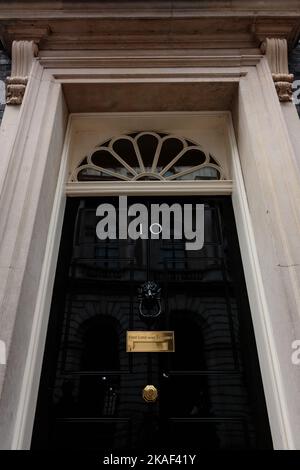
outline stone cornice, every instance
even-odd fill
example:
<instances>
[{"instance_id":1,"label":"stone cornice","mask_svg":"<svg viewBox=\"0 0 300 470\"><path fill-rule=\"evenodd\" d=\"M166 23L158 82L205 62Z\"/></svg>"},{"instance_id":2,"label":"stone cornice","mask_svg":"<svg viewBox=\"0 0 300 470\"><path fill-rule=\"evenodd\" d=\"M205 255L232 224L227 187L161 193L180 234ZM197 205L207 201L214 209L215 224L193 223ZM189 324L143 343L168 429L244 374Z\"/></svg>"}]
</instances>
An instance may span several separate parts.
<instances>
[{"instance_id":1,"label":"stone cornice","mask_svg":"<svg viewBox=\"0 0 300 470\"><path fill-rule=\"evenodd\" d=\"M255 65L260 61L262 56L258 50L245 50L242 55L237 51L233 51L229 54L220 55L219 51L205 51L207 54L191 54L175 51L171 51L167 54L137 54L133 51L127 50L126 55L118 54L114 54L114 51L109 51L106 55L101 51L89 51L88 55L85 51L40 51L39 56L40 63L46 68L58 68L62 69L69 68L89 69L89 77L92 73L91 70L97 68L109 68L113 67L120 68L135 67L133 68L154 67L179 67L183 68L190 67L227 67L231 70L232 67L241 67ZM231 71L230 76L241 72L235 72Z\"/></svg>"},{"instance_id":2,"label":"stone cornice","mask_svg":"<svg viewBox=\"0 0 300 470\"><path fill-rule=\"evenodd\" d=\"M130 16L134 13L137 16L144 16L153 17L153 15L184 15L189 14L201 16L254 16L268 16L280 14L286 16L299 12L299 0L269 0L265 1L257 0L155 0L151 1L147 0L113 0L109 1L81 0L1 0L2 9L1 7L0 17L17 18L24 18L27 16L33 19L55 17L61 16L68 17L73 17L78 16L81 18L92 17L110 17L114 15Z\"/></svg>"},{"instance_id":3,"label":"stone cornice","mask_svg":"<svg viewBox=\"0 0 300 470\"><path fill-rule=\"evenodd\" d=\"M299 36L300 26L300 0L293 0L261 2L255 0L237 1L171 1L123 2L119 1L109 2L59 2L55 1L49 2L45 1L19 2L1 2L0 20L1 36L7 50L11 47L12 41L21 39L32 40L39 44L39 50L93 50L122 48L123 49L195 49L246 49L258 47L266 37L285 38L291 47Z\"/></svg>"}]
</instances>

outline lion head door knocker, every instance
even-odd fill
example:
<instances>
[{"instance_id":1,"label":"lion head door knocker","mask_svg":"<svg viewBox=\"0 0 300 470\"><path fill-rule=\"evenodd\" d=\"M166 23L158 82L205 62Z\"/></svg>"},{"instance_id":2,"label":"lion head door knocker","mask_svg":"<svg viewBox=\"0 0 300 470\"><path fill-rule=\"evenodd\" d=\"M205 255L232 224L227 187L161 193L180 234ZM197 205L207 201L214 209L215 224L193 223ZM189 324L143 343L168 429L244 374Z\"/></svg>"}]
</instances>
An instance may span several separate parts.
<instances>
[{"instance_id":1,"label":"lion head door knocker","mask_svg":"<svg viewBox=\"0 0 300 470\"><path fill-rule=\"evenodd\" d=\"M161 303L160 299L161 289L156 282L152 281L147 281L141 285L138 290L139 310L140 316L144 319L149 320L157 318L161 312Z\"/></svg>"}]
</instances>

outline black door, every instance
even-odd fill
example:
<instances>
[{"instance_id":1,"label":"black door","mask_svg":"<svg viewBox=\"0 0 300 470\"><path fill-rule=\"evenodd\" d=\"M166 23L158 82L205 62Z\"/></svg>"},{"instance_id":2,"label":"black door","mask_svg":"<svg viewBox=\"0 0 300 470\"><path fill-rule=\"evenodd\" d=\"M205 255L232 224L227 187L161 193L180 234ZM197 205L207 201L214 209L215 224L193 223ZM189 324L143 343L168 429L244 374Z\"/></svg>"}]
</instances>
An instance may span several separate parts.
<instances>
[{"instance_id":1,"label":"black door","mask_svg":"<svg viewBox=\"0 0 300 470\"><path fill-rule=\"evenodd\" d=\"M118 198L97 198L69 199L67 204L57 269L32 442L33 449L170 449L174 448L219 449L251 449L272 447L256 348L230 197L166 198L150 198L128 198L128 205L139 201L148 207L152 203L205 204L205 241L202 250L190 251L186 249L185 240L137 239L121 239L99 240L96 235L96 207L105 201L118 206ZM153 330L174 331L175 352L126 352L126 332L135 330L146 331ZM139 287L146 281L155 281L160 289L161 314L154 318L143 317L140 312ZM152 402L144 401L143 390L146 385L152 385L158 390L158 398Z\"/></svg>"}]
</instances>

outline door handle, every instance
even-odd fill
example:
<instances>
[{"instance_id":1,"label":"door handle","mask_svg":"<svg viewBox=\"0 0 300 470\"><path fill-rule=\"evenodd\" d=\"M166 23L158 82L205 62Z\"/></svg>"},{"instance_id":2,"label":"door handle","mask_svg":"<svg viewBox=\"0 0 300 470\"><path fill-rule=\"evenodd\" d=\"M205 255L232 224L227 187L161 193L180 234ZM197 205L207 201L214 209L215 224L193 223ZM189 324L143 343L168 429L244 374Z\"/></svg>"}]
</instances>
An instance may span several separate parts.
<instances>
[{"instance_id":1,"label":"door handle","mask_svg":"<svg viewBox=\"0 0 300 470\"><path fill-rule=\"evenodd\" d=\"M153 402L152 403L156 401L158 397L158 392L157 388L153 385L146 385L143 390L142 396L143 396L144 401L148 402L149 403Z\"/></svg>"}]
</instances>

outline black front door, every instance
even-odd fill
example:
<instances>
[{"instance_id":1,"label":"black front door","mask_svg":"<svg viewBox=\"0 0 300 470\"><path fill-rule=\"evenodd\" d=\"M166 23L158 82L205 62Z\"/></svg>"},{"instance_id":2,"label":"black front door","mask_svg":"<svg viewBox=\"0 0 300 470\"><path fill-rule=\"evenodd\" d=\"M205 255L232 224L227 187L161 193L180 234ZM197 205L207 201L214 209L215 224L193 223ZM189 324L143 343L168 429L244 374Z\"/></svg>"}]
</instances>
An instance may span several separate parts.
<instances>
[{"instance_id":1,"label":"black front door","mask_svg":"<svg viewBox=\"0 0 300 470\"><path fill-rule=\"evenodd\" d=\"M150 198L128 198L128 204L139 202L150 208L151 203L205 204L204 226L205 232L203 249L197 251L187 250L184 239L115 239L99 240L96 235L98 205L104 202L103 198L69 199L67 203L54 289L32 444L32 448L53 449L183 449L245 449L268 448L272 446L255 343L230 197L166 198ZM174 331L175 352L126 352L126 331L158 331ZM154 281L161 290L159 301L142 304L141 316L139 288L147 281ZM157 399L151 402L145 401L142 390L148 385L153 385L158 393ZM105 198L105 202L118 206L118 198ZM153 318L146 317L156 312L160 303L161 313Z\"/></svg>"}]
</instances>

